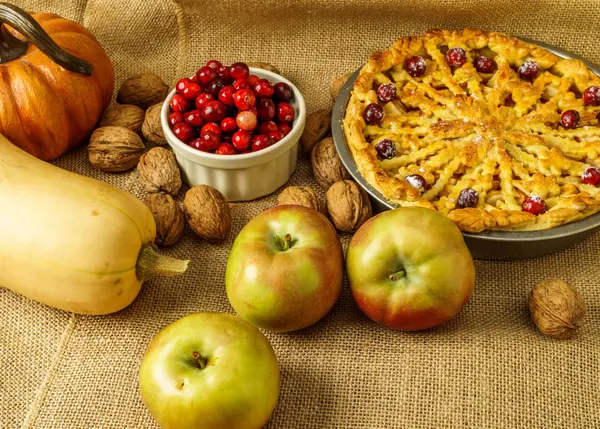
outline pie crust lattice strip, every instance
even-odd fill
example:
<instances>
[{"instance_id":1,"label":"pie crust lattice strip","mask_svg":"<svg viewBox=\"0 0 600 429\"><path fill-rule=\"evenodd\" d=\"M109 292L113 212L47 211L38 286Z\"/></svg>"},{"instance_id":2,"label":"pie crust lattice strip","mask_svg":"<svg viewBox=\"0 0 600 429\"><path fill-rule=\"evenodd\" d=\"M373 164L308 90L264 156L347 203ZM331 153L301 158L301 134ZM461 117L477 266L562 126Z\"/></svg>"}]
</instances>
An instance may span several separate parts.
<instances>
[{"instance_id":1,"label":"pie crust lattice strip","mask_svg":"<svg viewBox=\"0 0 600 429\"><path fill-rule=\"evenodd\" d=\"M427 207L445 214L465 232L479 232L485 230L537 230L550 228L584 218L600 210L600 129L597 116L600 112L600 79L579 59L563 59L540 47L500 33L466 29L459 31L430 30L419 37L404 37L384 52L376 52L362 69L354 85L344 118L343 125L347 143L361 175L394 205Z\"/></svg>"}]
</instances>

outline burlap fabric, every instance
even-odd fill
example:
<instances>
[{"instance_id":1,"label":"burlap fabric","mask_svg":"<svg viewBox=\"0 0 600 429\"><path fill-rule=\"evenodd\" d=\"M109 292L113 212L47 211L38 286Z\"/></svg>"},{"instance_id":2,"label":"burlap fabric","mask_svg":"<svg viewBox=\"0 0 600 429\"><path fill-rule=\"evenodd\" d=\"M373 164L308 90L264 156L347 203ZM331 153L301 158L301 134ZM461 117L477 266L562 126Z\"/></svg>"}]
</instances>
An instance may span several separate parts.
<instances>
[{"instance_id":1,"label":"burlap fabric","mask_svg":"<svg viewBox=\"0 0 600 429\"><path fill-rule=\"evenodd\" d=\"M302 428L600 428L600 266L598 262L600 235L595 236L574 248L549 257L523 262L477 262L477 284L473 299L451 323L424 333L398 333L373 324L359 312L346 288L340 302L324 321L305 331L289 334L267 334L276 351L282 371L282 394L268 427L285 429ZM209 1L127 0L17 1L28 10L55 12L84 23L104 45L115 64L118 85L128 76L143 71L156 72L172 85L180 75L189 75L208 58L273 62L304 92L310 110L329 105L328 84L334 76L357 68L373 50L382 49L399 36L433 27L475 27L498 30L549 42L600 63L596 24L600 19L600 4L596 1L445 0L348 2L343 0ZM165 253L192 260L191 270L180 279L149 281L134 304L122 312L106 317L80 317L51 309L0 288L0 428L157 428L141 401L137 387L138 367L146 346L160 329L184 315L199 311L232 312L225 295L224 274L227 256L235 234L255 215L274 204L274 196L259 201L233 205L234 226L228 241L220 245L207 244L188 231L181 243ZM553 275L568 279L580 289L589 309L587 323L575 339L561 343L541 336L532 325L526 307L526 295L536 281ZM134 174L102 174L90 169L84 149L58 160L61 167L110 182L139 195ZM317 187L305 158L290 182Z\"/></svg>"}]
</instances>

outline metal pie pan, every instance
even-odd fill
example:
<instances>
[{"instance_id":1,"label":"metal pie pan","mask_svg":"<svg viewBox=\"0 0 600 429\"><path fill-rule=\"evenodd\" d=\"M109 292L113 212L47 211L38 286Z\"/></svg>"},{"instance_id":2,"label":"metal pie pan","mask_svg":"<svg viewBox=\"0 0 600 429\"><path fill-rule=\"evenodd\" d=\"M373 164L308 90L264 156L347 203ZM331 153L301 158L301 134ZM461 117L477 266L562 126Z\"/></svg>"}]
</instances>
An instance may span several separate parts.
<instances>
[{"instance_id":1,"label":"metal pie pan","mask_svg":"<svg viewBox=\"0 0 600 429\"><path fill-rule=\"evenodd\" d=\"M481 233L462 233L471 252L476 259L499 260L513 260L533 258L554 253L576 244L589 236L600 227L600 212L579 221L545 230L522 232L498 231L485 231ZM376 212L397 208L367 182L359 172L345 140L342 123L346 107L355 81L359 74L359 68L347 81L335 101L332 112L332 134L337 151L345 167L356 182L370 195L373 206ZM600 75L599 67L578 56L542 42L521 38L525 42L535 44L563 58L576 58L582 60L595 74Z\"/></svg>"}]
</instances>

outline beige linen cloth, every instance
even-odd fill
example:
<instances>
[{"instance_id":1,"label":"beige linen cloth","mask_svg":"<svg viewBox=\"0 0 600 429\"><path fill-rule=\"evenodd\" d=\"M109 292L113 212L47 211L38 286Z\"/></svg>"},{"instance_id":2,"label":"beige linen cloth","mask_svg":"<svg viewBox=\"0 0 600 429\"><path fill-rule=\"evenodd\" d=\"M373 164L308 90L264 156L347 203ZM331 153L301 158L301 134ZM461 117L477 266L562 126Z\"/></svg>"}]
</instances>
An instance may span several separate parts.
<instances>
[{"instance_id":1,"label":"beige linen cloth","mask_svg":"<svg viewBox=\"0 0 600 429\"><path fill-rule=\"evenodd\" d=\"M578 246L549 257L519 262L476 262L477 282L474 297L454 320L434 330L418 333L394 332L371 322L357 309L345 285L344 295L329 316L312 328L289 334L267 334L277 354L282 376L280 401L267 427L280 429L309 428L600 428L600 237L598 233ZM155 72L171 85L209 59L263 61L277 65L304 93L310 111L329 105L328 85L333 77L359 67L373 50L383 49L398 37L432 28L472 27L498 30L551 43L600 63L597 24L600 20L599 1L446 0L394 1L294 0L195 0L29 0L15 2L28 10L57 13L85 24L104 45L115 65L118 86L128 76L141 72ZM276 202L273 196L253 202L233 205L233 231L222 245L207 244L188 230L183 240L166 254L192 260L191 270L183 277L148 281L136 301L124 311L107 317L85 317L54 310L0 288L0 428L158 428L141 401L137 385L139 363L150 340L161 328L189 313L201 311L233 312L225 295L224 274L229 249L238 231L253 217ZM579 288L589 308L586 323L577 338L562 343L539 335L530 320L526 306L526 294L538 280L555 276L567 279ZM134 174L103 174L91 169L83 149L62 157L56 164L64 168L104 180L141 196ZM306 159L302 159L290 183L317 187Z\"/></svg>"}]
</instances>

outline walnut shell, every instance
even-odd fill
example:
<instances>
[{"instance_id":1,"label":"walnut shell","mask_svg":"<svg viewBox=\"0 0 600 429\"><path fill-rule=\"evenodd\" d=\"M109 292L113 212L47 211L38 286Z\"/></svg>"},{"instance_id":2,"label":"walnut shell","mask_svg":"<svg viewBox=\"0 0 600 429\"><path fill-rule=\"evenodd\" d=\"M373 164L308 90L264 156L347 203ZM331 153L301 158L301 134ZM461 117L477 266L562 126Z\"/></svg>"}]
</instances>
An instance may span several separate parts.
<instances>
[{"instance_id":1,"label":"walnut shell","mask_svg":"<svg viewBox=\"0 0 600 429\"><path fill-rule=\"evenodd\" d=\"M339 94L339 93L344 85L345 85L349 78L353 73L350 72L337 77L332 82L330 86L330 93L332 101L336 101L335 100Z\"/></svg>"},{"instance_id":2,"label":"walnut shell","mask_svg":"<svg viewBox=\"0 0 600 429\"><path fill-rule=\"evenodd\" d=\"M331 126L331 110L327 109L320 109L308 115L304 131L300 138L300 145L305 152L309 152L317 142L321 140L329 131Z\"/></svg>"},{"instance_id":3,"label":"walnut shell","mask_svg":"<svg viewBox=\"0 0 600 429\"><path fill-rule=\"evenodd\" d=\"M140 181L144 189L148 192L165 192L175 196L178 193L182 185L181 174L174 153L170 150L163 147L155 147L141 156L138 166L138 173Z\"/></svg>"},{"instance_id":4,"label":"walnut shell","mask_svg":"<svg viewBox=\"0 0 600 429\"><path fill-rule=\"evenodd\" d=\"M303 206L314 209L324 214L325 214L325 209L324 204L315 191L311 188L307 186L289 186L280 193L277 199L277 205L294 205Z\"/></svg>"},{"instance_id":5,"label":"walnut shell","mask_svg":"<svg viewBox=\"0 0 600 429\"><path fill-rule=\"evenodd\" d=\"M333 184L326 193L326 200L328 213L333 223L337 229L343 232L354 232L365 222L372 216L372 210L369 198L365 191L354 182L349 180L343 180Z\"/></svg>"},{"instance_id":6,"label":"walnut shell","mask_svg":"<svg viewBox=\"0 0 600 429\"><path fill-rule=\"evenodd\" d=\"M161 115L162 103L158 103L149 107L145 113L145 115L141 129L144 138L149 142L155 145L166 145L167 141L164 135L161 122Z\"/></svg>"},{"instance_id":7,"label":"walnut shell","mask_svg":"<svg viewBox=\"0 0 600 429\"><path fill-rule=\"evenodd\" d=\"M103 171L112 172L122 172L133 168L138 164L139 160L143 153L145 148L144 144L139 136L128 128L115 126L105 126L97 129L92 133L88 147L88 156L91 164L96 168Z\"/></svg>"},{"instance_id":8,"label":"walnut shell","mask_svg":"<svg viewBox=\"0 0 600 429\"><path fill-rule=\"evenodd\" d=\"M550 279L539 283L531 290L528 301L531 316L536 326L544 334L559 339L567 339L572 337L584 317L586 312L586 308L578 291L564 281L557 279Z\"/></svg>"},{"instance_id":9,"label":"walnut shell","mask_svg":"<svg viewBox=\"0 0 600 429\"><path fill-rule=\"evenodd\" d=\"M122 105L117 105L109 109L105 112L99 125L99 127L112 126L121 126L127 128L140 135L145 114L144 110L137 106L129 104L120 104Z\"/></svg>"},{"instance_id":10,"label":"walnut shell","mask_svg":"<svg viewBox=\"0 0 600 429\"><path fill-rule=\"evenodd\" d=\"M320 186L325 189L329 189L332 184L338 181L351 178L349 174L342 163L337 153L333 139L330 137L322 140L313 147L311 154L311 160L313 172L316 179Z\"/></svg>"},{"instance_id":11,"label":"walnut shell","mask_svg":"<svg viewBox=\"0 0 600 429\"><path fill-rule=\"evenodd\" d=\"M143 73L134 76L125 81L120 88L117 97L117 102L121 104L132 104L140 107L145 110L155 104L164 101L168 92L168 87L159 76L151 73Z\"/></svg>"},{"instance_id":12,"label":"walnut shell","mask_svg":"<svg viewBox=\"0 0 600 429\"><path fill-rule=\"evenodd\" d=\"M156 224L156 233L155 244L162 247L173 245L180 239L183 234L185 225L185 218L182 210L179 204L170 195L160 192L147 195L144 201L152 213Z\"/></svg>"},{"instance_id":13,"label":"walnut shell","mask_svg":"<svg viewBox=\"0 0 600 429\"><path fill-rule=\"evenodd\" d=\"M223 195L217 190L205 185L198 185L189 189L185 196L183 203L185 215L189 225L199 236L209 241L216 241L224 239L231 229L231 214L229 204Z\"/></svg>"},{"instance_id":14,"label":"walnut shell","mask_svg":"<svg viewBox=\"0 0 600 429\"><path fill-rule=\"evenodd\" d=\"M263 62L247 62L246 64L250 67L258 68L270 71L275 73L281 75L281 73L279 69L273 65Z\"/></svg>"}]
</instances>

